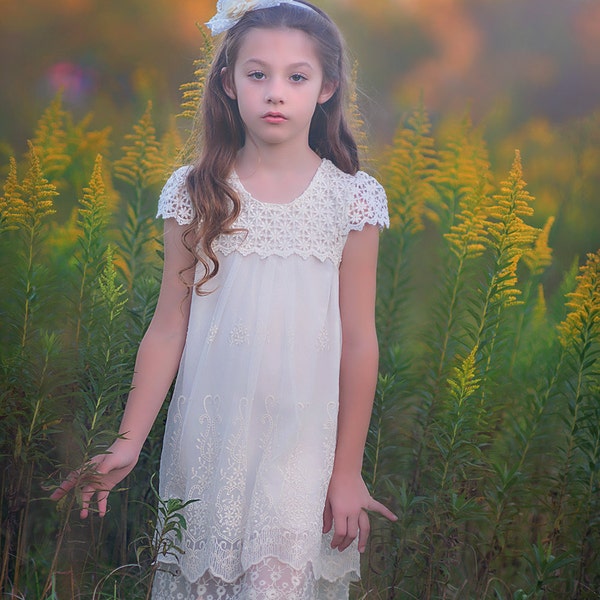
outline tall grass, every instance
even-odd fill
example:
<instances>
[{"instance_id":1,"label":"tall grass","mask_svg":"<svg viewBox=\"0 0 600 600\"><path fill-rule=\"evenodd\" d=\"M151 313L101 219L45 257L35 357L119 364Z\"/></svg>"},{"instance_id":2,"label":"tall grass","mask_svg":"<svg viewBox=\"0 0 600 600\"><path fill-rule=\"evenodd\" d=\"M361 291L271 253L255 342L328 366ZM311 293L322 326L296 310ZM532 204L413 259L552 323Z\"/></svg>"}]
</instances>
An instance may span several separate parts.
<instances>
[{"instance_id":1,"label":"tall grass","mask_svg":"<svg viewBox=\"0 0 600 600\"><path fill-rule=\"evenodd\" d=\"M535 200L526 185L519 152L499 183L493 177L482 135L466 118L435 134L422 105L399 126L392 145L374 164L388 192L392 226L382 234L377 314L381 346L381 374L365 456L364 475L375 496L389 503L401 517L393 527L376 519L355 599L588 599L600 597L600 375L600 252L568 271L559 290L544 290L544 274L553 261L548 243L553 220L541 228L533 226ZM161 236L153 217L157 195L181 145L174 130L157 135L150 104L112 157L109 130L92 131L89 118L76 124L58 97L41 117L26 155L5 165L0 210L0 264L4 289L0 301L0 454L2 458L0 581L1 592L15 598L146 598L152 581L152 561L162 542L151 534L156 517L184 529L176 504L157 499L149 475L157 471L164 411L146 444L138 467L112 498L107 518L79 521L77 497L69 496L56 506L47 500L48 487L112 443L128 390L135 351L156 303L160 273ZM197 82L184 87L183 117L190 118L201 89L206 61L197 63Z\"/></svg>"}]
</instances>

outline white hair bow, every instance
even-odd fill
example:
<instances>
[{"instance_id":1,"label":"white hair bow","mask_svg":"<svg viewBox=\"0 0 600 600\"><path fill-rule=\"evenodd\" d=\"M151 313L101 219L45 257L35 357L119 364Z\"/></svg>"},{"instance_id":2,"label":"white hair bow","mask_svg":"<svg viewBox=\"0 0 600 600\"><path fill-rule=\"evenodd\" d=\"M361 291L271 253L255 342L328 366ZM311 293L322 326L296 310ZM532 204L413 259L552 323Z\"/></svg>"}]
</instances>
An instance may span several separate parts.
<instances>
[{"instance_id":1,"label":"white hair bow","mask_svg":"<svg viewBox=\"0 0 600 600\"><path fill-rule=\"evenodd\" d=\"M217 5L217 12L206 24L211 31L213 36L224 32L228 30L234 25L248 12L254 10L268 8L285 4L291 4L309 10L313 10L310 6L294 0L218 0Z\"/></svg>"}]
</instances>

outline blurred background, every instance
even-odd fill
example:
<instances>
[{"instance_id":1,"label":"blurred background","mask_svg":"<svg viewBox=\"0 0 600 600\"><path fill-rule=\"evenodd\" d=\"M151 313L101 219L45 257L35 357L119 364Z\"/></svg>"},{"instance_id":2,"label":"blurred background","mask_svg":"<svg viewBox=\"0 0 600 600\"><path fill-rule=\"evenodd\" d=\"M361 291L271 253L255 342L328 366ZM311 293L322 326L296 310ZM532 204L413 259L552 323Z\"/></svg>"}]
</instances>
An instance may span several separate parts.
<instances>
[{"instance_id":1,"label":"blurred background","mask_svg":"<svg viewBox=\"0 0 600 600\"><path fill-rule=\"evenodd\" d=\"M368 132L375 155L392 142L394 130L408 112L416 107L421 96L435 127L441 131L449 120L470 115L488 142L493 169L501 180L509 170L516 147L522 151L525 178L537 202L535 224L542 225L548 215L558 216L550 240L557 249L559 270L600 245L600 0L339 0L319 0L319 4L331 14L346 35L352 56L359 64L360 107L368 124ZM159 129L180 109L180 85L193 79L193 64L204 42L198 27L215 13L212 0L0 0L0 165L2 173L10 155L21 155L42 111L62 88L65 106L81 119L90 112L97 127L111 126L115 145L142 114L148 100L153 100L153 115Z\"/></svg>"}]
</instances>

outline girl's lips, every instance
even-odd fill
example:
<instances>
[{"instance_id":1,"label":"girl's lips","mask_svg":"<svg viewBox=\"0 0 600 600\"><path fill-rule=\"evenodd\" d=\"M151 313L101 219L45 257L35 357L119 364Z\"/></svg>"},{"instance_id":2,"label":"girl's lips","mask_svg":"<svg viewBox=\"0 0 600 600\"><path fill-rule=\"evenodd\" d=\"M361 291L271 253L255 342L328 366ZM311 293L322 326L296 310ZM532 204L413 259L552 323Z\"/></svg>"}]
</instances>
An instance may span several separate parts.
<instances>
[{"instance_id":1,"label":"girl's lips","mask_svg":"<svg viewBox=\"0 0 600 600\"><path fill-rule=\"evenodd\" d=\"M262 118L266 121L270 123L280 123L287 120L285 116L280 113L276 113L271 112L264 114Z\"/></svg>"}]
</instances>

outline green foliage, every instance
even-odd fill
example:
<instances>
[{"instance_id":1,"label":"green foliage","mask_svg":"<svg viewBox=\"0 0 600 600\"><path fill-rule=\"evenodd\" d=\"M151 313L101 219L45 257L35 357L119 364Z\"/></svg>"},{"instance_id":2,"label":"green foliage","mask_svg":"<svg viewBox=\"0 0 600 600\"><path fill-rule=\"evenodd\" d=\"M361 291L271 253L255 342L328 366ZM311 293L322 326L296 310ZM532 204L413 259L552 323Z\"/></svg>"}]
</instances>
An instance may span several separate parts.
<instances>
[{"instance_id":1,"label":"green foliage","mask_svg":"<svg viewBox=\"0 0 600 600\"><path fill-rule=\"evenodd\" d=\"M554 220L549 218L543 230L532 226L534 199L525 187L519 152L504 182L494 183L480 136L465 119L438 138L439 147L433 145L419 108L411 121L422 126L400 129L393 147L384 158L393 220L391 230L383 233L379 293L386 303L379 303L381 332L381 378L366 452L365 473L386 473L386 484L373 491L393 504L401 519L391 527L377 522L364 567L363 581L356 588L356 598L483 599L490 598L597 598L600 587L598 501L599 478L598 357L600 350L598 279L598 254L589 255L576 282L571 273L553 296L543 289L544 276L553 259L547 240ZM403 385L390 385L397 378Z\"/></svg>"},{"instance_id":2,"label":"green foliage","mask_svg":"<svg viewBox=\"0 0 600 600\"><path fill-rule=\"evenodd\" d=\"M553 294L545 288L547 270L553 265L549 240L553 217L540 229L533 225L535 200L526 187L518 151L505 179L496 184L481 133L465 118L435 134L422 105L401 124L378 169L388 192L392 225L381 237L378 309L381 372L365 454L364 477L373 494L399 513L394 525L375 518L356 599L597 599L600 586L600 362L600 253L590 254L581 268L576 263ZM76 517L77 497L67 497L54 509L44 495L72 468L87 474L91 457L107 448L115 437L130 382L136 348L151 318L159 290L161 242L153 216L160 184L179 150L174 134L156 135L150 104L114 156L110 156L107 130L92 132L86 119L75 125L58 98L42 116L26 157L9 161L0 199L0 264L9 294L0 296L0 455L2 459L0 586L4 594L32 598L148 598L158 552L179 553L177 545L152 533L157 519L180 535L186 528L181 501L160 499L147 475L157 470L164 412L145 445L137 468L112 497L107 517L82 523ZM184 116L196 107L206 63L197 63L196 83L184 88ZM54 211L70 201L75 207L66 219Z\"/></svg>"},{"instance_id":3,"label":"green foliage","mask_svg":"<svg viewBox=\"0 0 600 600\"><path fill-rule=\"evenodd\" d=\"M72 496L60 502L56 513L45 499L48 489L71 469L89 470L88 459L105 450L115 438L123 404L129 390L135 351L156 302L160 261L154 250L160 248L160 238L151 218L166 162L174 158L159 151L149 109L125 144L124 157L111 163L96 152L107 148L105 132L88 132L86 119L76 127L57 98L43 116L24 160L10 159L0 201L0 262L7 291L0 299L0 403L2 475L0 557L0 588L5 594L28 598L64 598L86 596L115 561L136 560L127 535L152 513L149 506L135 514L127 509L127 492L121 495L122 510L108 515L103 526L95 522L90 528L73 519L78 499ZM68 197L82 176L69 171L74 164L80 170L88 166L86 180L76 192L78 202L71 218L62 224L57 221L56 205ZM128 229L120 224L112 177L121 176L130 186L120 194L130 220L137 225ZM139 459L150 470L156 469L156 452ZM136 497L144 498L148 483L137 483Z\"/></svg>"},{"instance_id":4,"label":"green foliage","mask_svg":"<svg viewBox=\"0 0 600 600\"><path fill-rule=\"evenodd\" d=\"M145 509L149 509L151 517L146 524L148 529L131 542L135 549L135 563L123 564L113 569L100 579L94 590L94 598L108 598L137 597L149 600L156 571L160 568L157 560L160 555L170 556L176 558L184 551L176 544L183 539L183 533L187 528L187 522L181 511L187 506L197 500L183 501L177 498L172 498L165 500L160 497L154 485L154 476L151 476L149 484L153 504L136 502ZM161 524L160 529L156 529L157 521ZM176 543L168 534L174 534Z\"/></svg>"}]
</instances>

